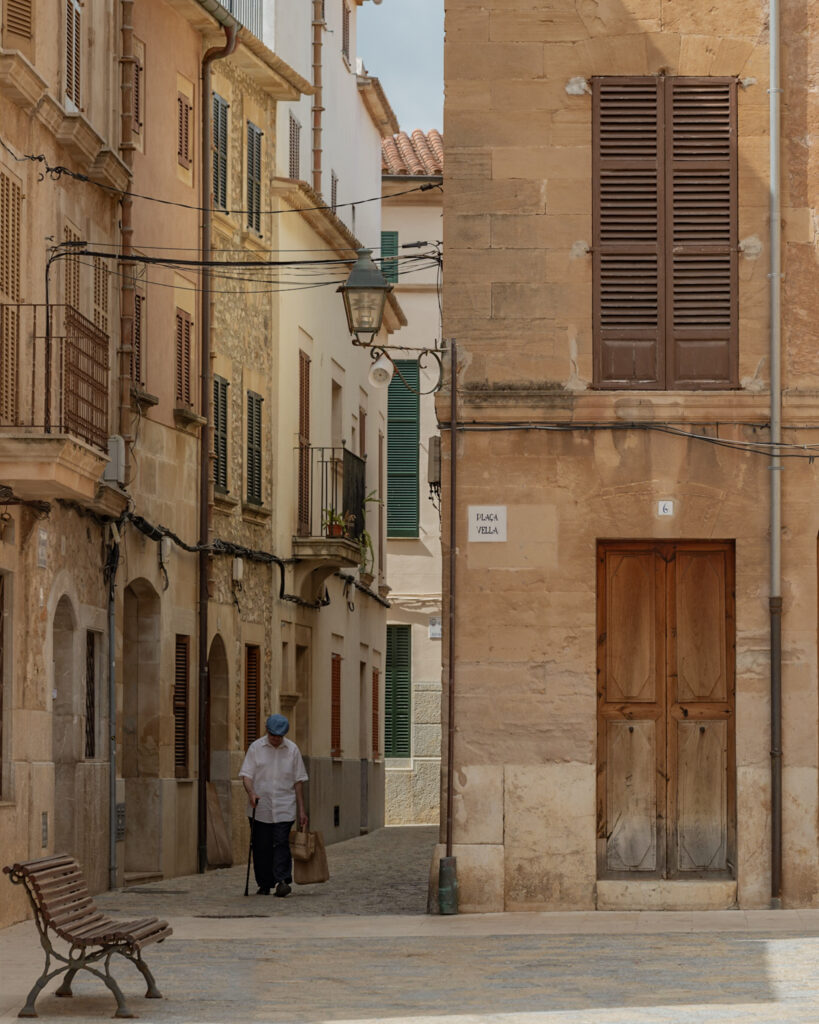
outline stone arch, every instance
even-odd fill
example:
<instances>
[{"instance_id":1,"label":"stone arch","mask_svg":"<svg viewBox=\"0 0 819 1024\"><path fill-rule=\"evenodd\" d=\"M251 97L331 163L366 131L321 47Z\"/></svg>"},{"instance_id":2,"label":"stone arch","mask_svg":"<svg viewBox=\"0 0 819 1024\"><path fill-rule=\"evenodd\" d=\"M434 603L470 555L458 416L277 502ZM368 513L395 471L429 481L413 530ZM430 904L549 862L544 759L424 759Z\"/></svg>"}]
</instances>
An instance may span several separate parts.
<instances>
[{"instance_id":1,"label":"stone arch","mask_svg":"<svg viewBox=\"0 0 819 1024\"><path fill-rule=\"evenodd\" d=\"M124 590L122 676L122 756L121 767L125 790L126 818L124 868L126 875L154 874L160 872L162 841L161 788L160 781L161 661L161 604L159 595L151 583L142 577L132 581Z\"/></svg>"},{"instance_id":2,"label":"stone arch","mask_svg":"<svg viewBox=\"0 0 819 1024\"><path fill-rule=\"evenodd\" d=\"M210 700L209 729L209 778L216 782L230 780L232 776L230 762L230 721L229 672L226 648L222 637L217 633L211 644L208 660L208 669Z\"/></svg>"}]
</instances>

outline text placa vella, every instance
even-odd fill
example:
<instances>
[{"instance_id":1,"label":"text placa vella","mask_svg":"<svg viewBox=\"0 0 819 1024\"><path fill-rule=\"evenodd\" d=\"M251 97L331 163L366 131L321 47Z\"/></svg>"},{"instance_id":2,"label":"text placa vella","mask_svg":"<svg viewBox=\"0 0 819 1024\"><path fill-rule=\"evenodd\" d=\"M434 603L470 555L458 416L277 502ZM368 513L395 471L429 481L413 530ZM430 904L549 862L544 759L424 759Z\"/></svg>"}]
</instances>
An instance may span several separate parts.
<instances>
[{"instance_id":1,"label":"text placa vella","mask_svg":"<svg viewBox=\"0 0 819 1024\"><path fill-rule=\"evenodd\" d=\"M475 506L469 505L468 510L468 542L507 542L507 506Z\"/></svg>"}]
</instances>

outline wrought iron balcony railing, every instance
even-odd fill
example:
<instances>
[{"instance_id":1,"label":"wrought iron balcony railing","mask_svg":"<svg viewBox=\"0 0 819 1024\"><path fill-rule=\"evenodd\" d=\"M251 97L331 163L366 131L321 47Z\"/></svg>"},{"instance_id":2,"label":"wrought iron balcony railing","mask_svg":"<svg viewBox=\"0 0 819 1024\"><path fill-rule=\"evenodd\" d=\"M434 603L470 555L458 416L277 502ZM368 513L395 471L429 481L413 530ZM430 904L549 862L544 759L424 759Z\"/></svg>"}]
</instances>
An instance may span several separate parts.
<instances>
[{"instance_id":1,"label":"wrought iron balcony railing","mask_svg":"<svg viewBox=\"0 0 819 1024\"><path fill-rule=\"evenodd\" d=\"M297 535L303 537L345 537L358 540L365 528L364 513L366 462L344 447L315 447L301 444L296 450L297 464Z\"/></svg>"},{"instance_id":2,"label":"wrought iron balcony railing","mask_svg":"<svg viewBox=\"0 0 819 1024\"><path fill-rule=\"evenodd\" d=\"M232 14L238 21L258 38L262 39L262 27L263 23L262 4L261 0L221 0L222 6Z\"/></svg>"},{"instance_id":3,"label":"wrought iron balcony railing","mask_svg":"<svg viewBox=\"0 0 819 1024\"><path fill-rule=\"evenodd\" d=\"M51 332L47 331L48 310L44 305L0 304L0 432L62 433L75 436L105 451L109 434L109 338L101 329L70 305L55 305L50 308Z\"/></svg>"}]
</instances>

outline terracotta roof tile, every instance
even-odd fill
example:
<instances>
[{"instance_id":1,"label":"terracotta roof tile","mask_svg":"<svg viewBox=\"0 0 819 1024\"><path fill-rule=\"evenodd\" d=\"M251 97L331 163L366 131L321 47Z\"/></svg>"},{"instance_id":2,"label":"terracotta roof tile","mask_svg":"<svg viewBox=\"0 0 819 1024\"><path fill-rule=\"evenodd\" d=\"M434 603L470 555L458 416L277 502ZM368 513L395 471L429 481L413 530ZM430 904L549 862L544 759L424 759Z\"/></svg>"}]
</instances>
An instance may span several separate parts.
<instances>
[{"instance_id":1,"label":"terracotta roof tile","mask_svg":"<svg viewBox=\"0 0 819 1024\"><path fill-rule=\"evenodd\" d=\"M432 130L427 133L416 129L410 136L403 131L382 140L382 173L396 175L441 175L443 170L443 138L437 130Z\"/></svg>"}]
</instances>

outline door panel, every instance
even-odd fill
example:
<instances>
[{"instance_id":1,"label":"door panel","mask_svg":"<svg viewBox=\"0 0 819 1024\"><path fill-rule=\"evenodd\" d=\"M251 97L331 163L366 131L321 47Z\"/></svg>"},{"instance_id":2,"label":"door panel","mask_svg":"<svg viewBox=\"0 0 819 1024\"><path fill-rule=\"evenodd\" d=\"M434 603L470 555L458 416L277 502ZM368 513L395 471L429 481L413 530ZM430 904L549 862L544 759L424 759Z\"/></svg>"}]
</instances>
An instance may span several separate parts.
<instances>
[{"instance_id":1,"label":"door panel","mask_svg":"<svg viewBox=\"0 0 819 1024\"><path fill-rule=\"evenodd\" d=\"M600 542L598 556L598 869L602 876L685 877L731 873L734 864L735 828L734 644L733 593L734 554L731 542L617 542Z\"/></svg>"},{"instance_id":2,"label":"door panel","mask_svg":"<svg viewBox=\"0 0 819 1024\"><path fill-rule=\"evenodd\" d=\"M607 846L607 868L613 871L655 871L657 866L656 787L656 721L631 721L621 720L607 722L608 771L607 776L607 804L611 823Z\"/></svg>"}]
</instances>

